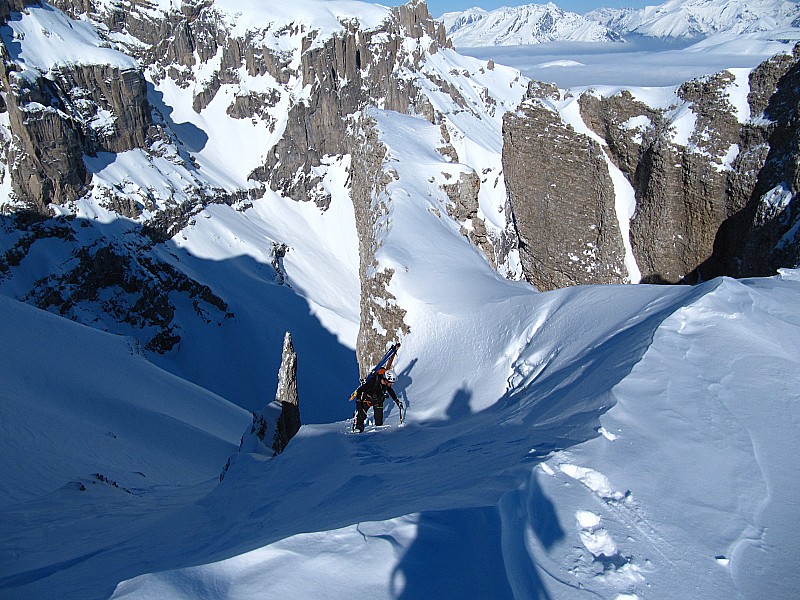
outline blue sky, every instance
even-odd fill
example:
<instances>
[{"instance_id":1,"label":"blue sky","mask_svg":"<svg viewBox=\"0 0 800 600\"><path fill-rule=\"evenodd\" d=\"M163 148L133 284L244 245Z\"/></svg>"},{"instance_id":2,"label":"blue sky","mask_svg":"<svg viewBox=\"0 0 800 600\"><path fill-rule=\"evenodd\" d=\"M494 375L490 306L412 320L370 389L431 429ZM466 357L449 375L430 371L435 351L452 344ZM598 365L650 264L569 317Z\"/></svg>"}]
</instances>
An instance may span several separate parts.
<instances>
[{"instance_id":1,"label":"blue sky","mask_svg":"<svg viewBox=\"0 0 800 600\"><path fill-rule=\"evenodd\" d=\"M487 10L491 10L503 6L516 6L535 3L546 4L547 0L516 1L512 0L427 0L428 7L431 14L436 17L446 12L463 10L477 6ZM640 8L647 5L660 5L666 0L555 0L552 2L564 10L581 14L600 7L629 7ZM398 0L394 3L383 0L377 3L385 5L402 4L405 0Z\"/></svg>"}]
</instances>

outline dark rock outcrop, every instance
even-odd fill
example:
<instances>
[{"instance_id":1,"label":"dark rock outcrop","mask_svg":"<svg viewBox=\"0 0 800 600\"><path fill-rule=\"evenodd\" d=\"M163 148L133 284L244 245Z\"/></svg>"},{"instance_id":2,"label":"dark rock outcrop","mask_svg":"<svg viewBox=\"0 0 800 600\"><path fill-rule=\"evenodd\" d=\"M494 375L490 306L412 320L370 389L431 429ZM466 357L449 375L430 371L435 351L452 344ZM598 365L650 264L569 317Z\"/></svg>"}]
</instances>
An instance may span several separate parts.
<instances>
[{"instance_id":1,"label":"dark rock outcrop","mask_svg":"<svg viewBox=\"0 0 800 600\"><path fill-rule=\"evenodd\" d=\"M94 156L99 152L118 152L145 147L152 122L145 79L140 69L103 64L67 64L54 66L45 74L34 68L20 67L11 48L0 47L0 82L8 114L11 139L6 150L12 187L22 209L49 214L49 204L63 204L81 197L88 191L89 177L82 158L86 155ZM3 0L0 4L0 22L5 23L13 13L23 11L26 6L39 3Z\"/></svg>"},{"instance_id":2,"label":"dark rock outcrop","mask_svg":"<svg viewBox=\"0 0 800 600\"><path fill-rule=\"evenodd\" d=\"M147 246L124 245L117 241L103 238L89 221L74 219L25 219L23 214L15 218L18 238L15 244L0 255L0 282L22 264L34 245L39 242L60 242L59 247L68 250L63 254L53 251L50 258L55 265L50 273L38 278L19 299L46 310L80 322L88 314L96 315L91 324L101 329L107 329L103 322L120 324L127 334L134 333L138 341L148 350L162 355L180 344L182 330L176 318L176 304L185 302L193 308L195 317L205 323L218 325L233 316L227 304L208 287L195 281L171 265L159 260L148 252ZM77 244L80 237L96 239L91 243Z\"/></svg>"},{"instance_id":3,"label":"dark rock outcrop","mask_svg":"<svg viewBox=\"0 0 800 600\"><path fill-rule=\"evenodd\" d=\"M12 12L19 12L23 10L26 5L38 3L38 0L0 0L0 25L7 23L8 18Z\"/></svg>"},{"instance_id":4,"label":"dark rock outcrop","mask_svg":"<svg viewBox=\"0 0 800 600\"><path fill-rule=\"evenodd\" d=\"M690 283L720 275L741 276L772 275L777 268L798 266L797 207L799 145L797 115L800 100L800 45L792 56L780 55L762 64L750 75L749 118L740 116L729 95L736 81L730 71L687 82L678 88L673 106L652 108L623 91L606 98L588 90L577 99L584 124L605 143L601 146L564 123L550 101L560 100L557 89L533 83L527 99L516 113L507 115L504 124L504 170L518 233L525 277L542 290L580 283L625 282L620 231L614 211L614 194L605 160L609 160L625 175L635 195L636 209L629 223L629 240L643 282ZM586 228L594 226L597 236L587 237Z\"/></svg>"},{"instance_id":5,"label":"dark rock outcrop","mask_svg":"<svg viewBox=\"0 0 800 600\"><path fill-rule=\"evenodd\" d=\"M297 356L294 349L290 332L285 332L281 362L278 377L278 385L275 399L259 412L253 414L253 423L243 435L237 453L228 460L220 476L221 481L235 462L238 454L245 453L253 453L274 457L282 453L301 427L301 423L297 385Z\"/></svg>"},{"instance_id":6,"label":"dark rock outcrop","mask_svg":"<svg viewBox=\"0 0 800 600\"><path fill-rule=\"evenodd\" d=\"M387 289L394 272L389 269L380 270L375 256L383 241L385 234L385 218L390 200L385 190L397 175L385 169L386 148L379 141L374 121L367 117L360 122L360 136L353 159L359 166L353 170L351 195L355 212L359 243L359 272L361 285L360 302L360 322L356 349L361 377L365 375L385 352L389 345L399 340L410 331L404 320L406 311L396 303L396 299Z\"/></svg>"},{"instance_id":7,"label":"dark rock outcrop","mask_svg":"<svg viewBox=\"0 0 800 600\"><path fill-rule=\"evenodd\" d=\"M743 128L742 137L746 143L737 160L739 167L729 182L729 189L738 209L722 224L715 240L713 254L700 268L705 277L723 274L739 277L772 275L778 268L800 266L800 143L800 45L797 45L792 56L780 55L766 61L751 73L749 101L751 114L759 119Z\"/></svg>"},{"instance_id":8,"label":"dark rock outcrop","mask_svg":"<svg viewBox=\"0 0 800 600\"><path fill-rule=\"evenodd\" d=\"M299 403L297 388L297 356L293 346L291 334L286 331L282 352L281 364L278 376L278 383L275 402L279 404L281 408L280 414L277 420L271 446L276 454L280 454L301 427Z\"/></svg>"},{"instance_id":9,"label":"dark rock outcrop","mask_svg":"<svg viewBox=\"0 0 800 600\"><path fill-rule=\"evenodd\" d=\"M25 207L47 214L49 203L62 204L80 197L87 192L88 176L83 160L84 155L94 156L99 152L120 152L146 146L148 131L152 123L146 93L146 84L141 71L105 65L76 65L54 69L46 77L41 75L33 81L8 68L4 61L0 68L0 79L4 88L12 138L9 153L13 189Z\"/></svg>"},{"instance_id":10,"label":"dark rock outcrop","mask_svg":"<svg viewBox=\"0 0 800 600\"><path fill-rule=\"evenodd\" d=\"M577 284L618 282L624 279L624 250L615 214L613 186L601 147L593 140L562 123L558 115L537 98L529 98L516 113L508 113L504 120L503 166L511 205L519 237L520 255L526 278L539 289L548 290Z\"/></svg>"}]
</instances>

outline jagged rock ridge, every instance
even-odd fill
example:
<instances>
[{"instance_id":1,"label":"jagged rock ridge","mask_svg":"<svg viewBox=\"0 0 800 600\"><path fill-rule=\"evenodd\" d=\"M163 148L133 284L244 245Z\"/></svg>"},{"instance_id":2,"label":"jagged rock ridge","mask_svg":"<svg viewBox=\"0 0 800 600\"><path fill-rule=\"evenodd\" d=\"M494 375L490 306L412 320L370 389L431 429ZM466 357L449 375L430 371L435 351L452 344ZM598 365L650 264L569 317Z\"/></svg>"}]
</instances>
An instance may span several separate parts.
<instances>
[{"instance_id":1,"label":"jagged rock ridge","mask_svg":"<svg viewBox=\"0 0 800 600\"><path fill-rule=\"evenodd\" d=\"M225 203L246 209L251 198L257 198L267 186L297 200L311 200L325 208L331 198L321 181L325 164L358 149L367 134L358 119L366 105L420 114L433 121L443 119L414 81L426 56L450 46L441 25L432 20L424 3L415 2L386 11L379 25L365 28L355 19L339 19L338 31L323 34L304 23L271 23L264 29L239 30L217 11L213 2L186 2L177 10L162 11L148 4L99 3L56 0L54 5L72 17L98 23L93 43L121 68L72 61L46 71L29 68L30 76L16 77L19 61L8 55L3 72L11 142L5 147L14 195L2 208L7 213L33 212L49 218L53 212L79 214L86 200L138 222L146 240L125 247L139 250L174 237L211 203ZM194 154L198 142L185 138L186 128L177 124L152 88L167 80L192 92L192 109L198 114L223 101L230 119L263 124L271 137L265 141L261 163L248 171L237 186L221 188L203 176L203 167ZM96 172L112 157L131 148L142 152L152 169L167 175L164 190L151 187L130 191L131 185L97 179ZM462 216L470 225L467 234L484 248L489 261L500 265L511 248L508 232L487 229L476 210L477 189L473 186L456 186L449 191L455 204L472 206ZM439 77L432 84L468 111L470 103L451 84ZM63 283L54 279L26 297L44 307L58 306L43 299ZM261 78L269 83L264 90L243 90L227 96L244 76ZM30 248L30 244L7 249L6 274ZM180 336L166 318L162 333L173 342L147 347L172 349ZM383 341L365 336L366 354L381 353ZM378 248L368 227L362 229L364 247ZM353 160L354 181L370 181L369 175L358 176L363 163ZM377 285L365 279L363 289L384 289L388 279ZM38 158L46 154L61 157L58 162L43 164ZM171 170L177 170L185 184L174 186ZM6 5L8 15L24 9L21 4ZM371 273L369 256L364 256L363 274ZM120 250L110 243L100 256ZM279 263L279 243L272 263ZM276 269L276 283L282 282L282 274ZM495 103L486 89L485 102ZM369 191L353 195L367 199ZM22 21L40 14L32 11ZM387 325L398 317L386 316Z\"/></svg>"}]
</instances>

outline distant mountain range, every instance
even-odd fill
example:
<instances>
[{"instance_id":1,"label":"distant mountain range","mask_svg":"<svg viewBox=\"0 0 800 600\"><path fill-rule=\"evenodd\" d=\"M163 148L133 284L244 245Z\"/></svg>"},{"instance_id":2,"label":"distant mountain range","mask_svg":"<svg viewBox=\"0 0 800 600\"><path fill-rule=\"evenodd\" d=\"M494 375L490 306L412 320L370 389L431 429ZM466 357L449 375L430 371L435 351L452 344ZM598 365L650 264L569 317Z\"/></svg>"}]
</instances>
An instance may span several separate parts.
<instances>
[{"instance_id":1,"label":"distant mountain range","mask_svg":"<svg viewBox=\"0 0 800 600\"><path fill-rule=\"evenodd\" d=\"M442 15L441 19L455 46L521 45L563 40L591 42L610 41L622 41L622 38L609 27L598 22L577 14L564 11L554 4L533 4L515 7L504 7L491 11L487 11L480 8L472 8L462 12L452 12Z\"/></svg>"},{"instance_id":2,"label":"distant mountain range","mask_svg":"<svg viewBox=\"0 0 800 600\"><path fill-rule=\"evenodd\" d=\"M800 27L800 3L783 0L670 0L664 4L637 9L600 8L583 15L564 11L553 3L499 8L490 12L476 7L460 12L445 13L440 19L444 24L448 35L457 47L534 44L552 41L578 41L583 42L624 41L626 36L635 35L662 38L701 38L720 33L748 34Z\"/></svg>"}]
</instances>

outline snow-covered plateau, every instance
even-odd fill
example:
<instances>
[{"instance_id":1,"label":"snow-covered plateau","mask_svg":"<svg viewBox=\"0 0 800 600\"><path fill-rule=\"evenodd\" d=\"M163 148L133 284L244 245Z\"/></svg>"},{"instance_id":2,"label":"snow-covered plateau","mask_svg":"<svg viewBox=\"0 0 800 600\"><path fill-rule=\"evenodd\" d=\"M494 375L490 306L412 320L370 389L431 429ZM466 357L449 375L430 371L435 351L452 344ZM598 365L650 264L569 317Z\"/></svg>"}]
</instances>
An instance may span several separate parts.
<instances>
[{"instance_id":1,"label":"snow-covered plateau","mask_svg":"<svg viewBox=\"0 0 800 600\"><path fill-rule=\"evenodd\" d=\"M731 103L742 122L754 119L745 105L747 73L774 53L791 51L791 43L743 34L664 52L630 45L579 71L589 58L515 48L513 69L498 56L467 57L447 47L426 55L431 38L404 40L407 56L422 57L419 73L398 66L399 81L415 81L440 123L375 102L360 113L383 152L380 186L372 190L378 246L369 269L390 274L385 302L403 308L396 390L405 407L405 421L387 401L387 425L352 434L350 391L358 384L357 341L363 318L358 211L351 193L352 153L321 158L314 171L327 203L299 202L248 177L286 131L289 107L307 103L311 91L295 78L308 26L316 24L315 45L355 23L375 29L390 9L346 0L301 0L267 9L256 1L214 0L231 30L262 39L285 60L286 81L242 69L235 83L218 79L219 54L180 68L147 70L147 96L168 135L154 148L83 157L90 182L86 196L56 206L35 240L13 226L16 205L6 164L0 192L0 598L11 600L240 600L257 598L388 599L786 599L800 596L797 456L800 449L800 268L784 268L770 277L741 279L722 277L692 285L581 285L542 293L521 279L516 251L495 264L467 237L475 221L455 218L444 185L478 172L481 184L476 210L493 241L508 228L502 167L502 115L520 103L533 72L560 72L563 95L552 106L575 131L585 127L567 88L611 94L623 88L650 106L670 105L678 82L732 67ZM71 247L91 248L110 238L148 265L156 260L202 286L202 301L183 283L168 292L182 341L163 354L144 347L139 336L154 325L116 320L108 306L139 306L132 289L101 287L100 296L68 303L70 320L33 292L55 275L70 274L80 260ZM125 67L131 59L119 49L132 40L38 4L0 27L22 79L83 57ZM302 427L281 454L240 453L221 479L257 409L273 400L285 331L294 337ZM168 238L138 245L141 225L193 200L197 190L222 195L249 190L235 201L200 205ZM268 120L229 118L228 105L251 92L273 97ZM673 122L676 141L688 136L691 113L684 106ZM192 104L209 81L220 85L216 96L198 111ZM632 192L618 179L619 221L625 221ZM158 0L138 9L155 13L180 8L179 0ZM142 208L124 217L107 202L113 196ZM8 111L0 114L4 145L11 144ZM791 194L775 192L776 211ZM445 91L459 89L459 105ZM59 293L75 283L64 276ZM9 253L24 242L25 255Z\"/></svg>"}]
</instances>

